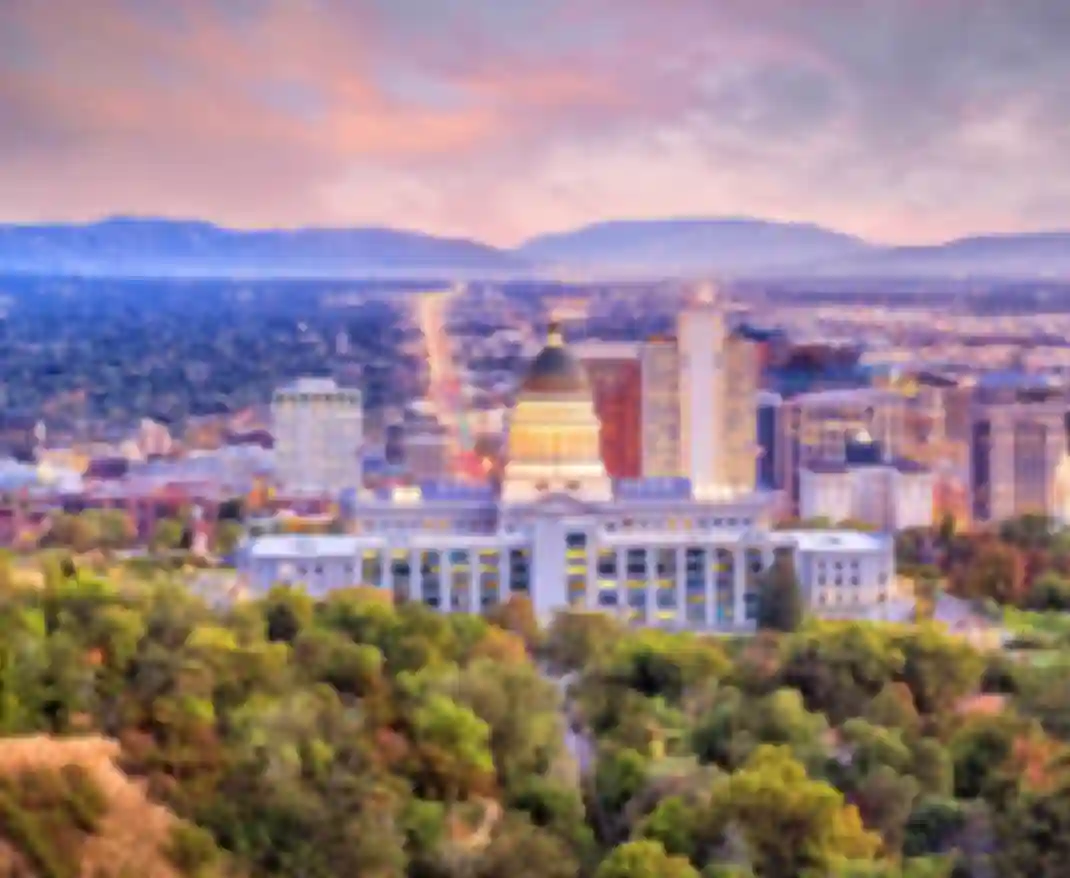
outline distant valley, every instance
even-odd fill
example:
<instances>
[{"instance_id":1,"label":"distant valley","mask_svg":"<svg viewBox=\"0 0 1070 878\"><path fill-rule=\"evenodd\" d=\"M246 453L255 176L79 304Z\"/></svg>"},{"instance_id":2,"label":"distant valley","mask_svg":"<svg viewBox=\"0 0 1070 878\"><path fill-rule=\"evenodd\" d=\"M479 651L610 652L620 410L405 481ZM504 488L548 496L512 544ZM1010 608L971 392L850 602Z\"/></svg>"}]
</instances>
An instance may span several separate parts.
<instances>
[{"instance_id":1,"label":"distant valley","mask_svg":"<svg viewBox=\"0 0 1070 878\"><path fill-rule=\"evenodd\" d=\"M534 238L509 251L476 241L441 237L391 228L315 228L284 230L234 230L199 221L120 217L87 224L0 225L0 274L138 277L334 278L347 277L489 279L533 277L604 278L664 278L712 275L728 277L923 278L1070 279L1070 232L976 236L933 246L885 247L821 226L740 218L619 220Z\"/></svg>"}]
</instances>

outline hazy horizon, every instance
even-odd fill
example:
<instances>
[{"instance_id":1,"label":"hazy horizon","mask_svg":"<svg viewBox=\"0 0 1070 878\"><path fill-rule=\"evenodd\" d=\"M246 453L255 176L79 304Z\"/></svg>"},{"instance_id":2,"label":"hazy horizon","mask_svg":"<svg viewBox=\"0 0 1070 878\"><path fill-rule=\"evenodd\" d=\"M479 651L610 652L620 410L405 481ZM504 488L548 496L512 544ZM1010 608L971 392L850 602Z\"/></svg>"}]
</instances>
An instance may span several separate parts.
<instances>
[{"instance_id":1,"label":"hazy horizon","mask_svg":"<svg viewBox=\"0 0 1070 878\"><path fill-rule=\"evenodd\" d=\"M433 0L359 0L349 3L219 0L183 5L146 1L6 0L0 17L0 222L91 222L115 215L202 220L238 229L381 226L502 245L608 220L744 217L819 225L885 245L931 244L970 235L1070 229L1070 54L1070 11L1061 0L897 0L861 5L841 0L725 0L613 0L544 0L520 4L456 0L445 15Z\"/></svg>"}]
</instances>

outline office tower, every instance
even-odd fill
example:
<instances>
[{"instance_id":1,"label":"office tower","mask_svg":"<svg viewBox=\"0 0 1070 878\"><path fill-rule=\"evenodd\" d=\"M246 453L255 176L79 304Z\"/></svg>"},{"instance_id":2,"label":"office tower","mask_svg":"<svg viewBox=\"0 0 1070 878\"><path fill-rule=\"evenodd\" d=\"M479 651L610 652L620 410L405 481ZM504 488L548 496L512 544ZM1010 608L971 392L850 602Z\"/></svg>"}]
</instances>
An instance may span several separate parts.
<instances>
[{"instance_id":1,"label":"office tower","mask_svg":"<svg viewBox=\"0 0 1070 878\"><path fill-rule=\"evenodd\" d=\"M641 360L641 428L642 476L647 477L676 477L681 475L681 406L679 380L680 374L678 348L672 339L656 338L643 345Z\"/></svg>"},{"instance_id":2,"label":"office tower","mask_svg":"<svg viewBox=\"0 0 1070 878\"><path fill-rule=\"evenodd\" d=\"M608 474L613 478L638 478L642 473L642 346L634 343L593 341L572 346L573 354L585 366L593 394L595 410L600 422L600 444L602 457Z\"/></svg>"},{"instance_id":3,"label":"office tower","mask_svg":"<svg viewBox=\"0 0 1070 878\"><path fill-rule=\"evenodd\" d=\"M334 494L345 488L359 487L362 482L363 403L360 390L339 387L331 378L303 378L275 392L271 406L276 465L276 477L283 490L296 493Z\"/></svg>"},{"instance_id":4,"label":"office tower","mask_svg":"<svg viewBox=\"0 0 1070 878\"><path fill-rule=\"evenodd\" d=\"M723 314L716 302L712 287L703 288L694 305L684 310L678 319L680 438L682 471L689 477L695 496L714 499L727 491L724 431L726 413L725 396L725 332Z\"/></svg>"},{"instance_id":5,"label":"office tower","mask_svg":"<svg viewBox=\"0 0 1070 878\"><path fill-rule=\"evenodd\" d=\"M384 458L387 464L394 466L401 466L405 460L404 426L400 423L391 423L386 426L384 438Z\"/></svg>"},{"instance_id":6,"label":"office tower","mask_svg":"<svg viewBox=\"0 0 1070 878\"><path fill-rule=\"evenodd\" d=\"M798 515L800 495L800 468L813 463L845 462L847 445L855 437L865 434L879 442L883 452L890 459L901 457L904 397L893 391L874 388L853 389L818 391L798 395L783 402L777 421L778 434L775 451L775 487L785 492L785 498L791 511Z\"/></svg>"},{"instance_id":7,"label":"office tower","mask_svg":"<svg viewBox=\"0 0 1070 878\"><path fill-rule=\"evenodd\" d=\"M1030 377L999 373L986 376L975 387L970 426L969 469L972 519L975 523L996 522L1029 513L1051 516L1055 514L1056 471L1066 451L1065 420L1068 400L1061 390L1043 386Z\"/></svg>"},{"instance_id":8,"label":"office tower","mask_svg":"<svg viewBox=\"0 0 1070 878\"><path fill-rule=\"evenodd\" d=\"M760 488L768 490L776 487L776 451L778 431L778 422L782 400L778 394L760 390L757 396L757 435L758 453L756 463L756 482Z\"/></svg>"},{"instance_id":9,"label":"office tower","mask_svg":"<svg viewBox=\"0 0 1070 878\"><path fill-rule=\"evenodd\" d=\"M723 431L724 453L723 483L733 496L752 492L756 485L756 463L759 453L756 412L760 375L759 348L757 344L741 335L729 334L725 341L724 355L725 375L722 387L724 406L721 426Z\"/></svg>"}]
</instances>

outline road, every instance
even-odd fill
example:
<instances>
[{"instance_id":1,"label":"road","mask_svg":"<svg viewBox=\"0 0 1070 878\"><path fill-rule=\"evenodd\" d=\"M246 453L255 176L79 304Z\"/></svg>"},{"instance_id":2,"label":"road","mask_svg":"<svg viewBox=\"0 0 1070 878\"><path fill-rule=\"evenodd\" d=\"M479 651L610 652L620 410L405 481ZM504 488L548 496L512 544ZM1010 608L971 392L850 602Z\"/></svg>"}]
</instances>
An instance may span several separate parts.
<instances>
[{"instance_id":1,"label":"road","mask_svg":"<svg viewBox=\"0 0 1070 878\"><path fill-rule=\"evenodd\" d=\"M596 749L594 742L588 733L575 729L570 715L568 689L576 676L572 674L560 676L551 673L548 667L542 666L541 670L545 678L557 687L561 701L560 713L563 729L563 737L566 748L575 761L581 777L588 775L595 767Z\"/></svg>"}]
</instances>

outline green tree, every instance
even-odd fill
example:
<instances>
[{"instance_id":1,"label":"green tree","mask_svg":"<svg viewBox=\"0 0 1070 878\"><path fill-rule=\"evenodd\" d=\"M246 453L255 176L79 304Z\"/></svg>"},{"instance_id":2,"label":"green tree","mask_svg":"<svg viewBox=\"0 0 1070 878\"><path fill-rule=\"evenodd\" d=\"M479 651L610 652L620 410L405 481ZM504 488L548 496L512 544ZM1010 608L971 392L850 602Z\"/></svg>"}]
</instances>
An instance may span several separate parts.
<instances>
[{"instance_id":1,"label":"green tree","mask_svg":"<svg viewBox=\"0 0 1070 878\"><path fill-rule=\"evenodd\" d=\"M667 853L660 843L650 840L640 840L625 843L613 849L599 866L595 874L595 878L699 878L698 873L685 857L671 855Z\"/></svg>"},{"instance_id":2,"label":"green tree","mask_svg":"<svg viewBox=\"0 0 1070 878\"><path fill-rule=\"evenodd\" d=\"M781 556L761 575L758 587L758 628L788 632L795 631L802 623L805 613L801 592L792 561L785 556Z\"/></svg>"},{"instance_id":3,"label":"green tree","mask_svg":"<svg viewBox=\"0 0 1070 878\"><path fill-rule=\"evenodd\" d=\"M576 878L580 873L580 864L575 854L559 837L522 819L511 819L495 835L480 857L475 870L476 878Z\"/></svg>"},{"instance_id":4,"label":"green tree","mask_svg":"<svg viewBox=\"0 0 1070 878\"><path fill-rule=\"evenodd\" d=\"M236 549L244 534L244 529L239 521L229 519L218 521L215 527L214 536L215 550L218 555L227 555Z\"/></svg>"},{"instance_id":5,"label":"green tree","mask_svg":"<svg viewBox=\"0 0 1070 878\"><path fill-rule=\"evenodd\" d=\"M810 869L825 875L839 865L854 860L873 860L881 845L881 838L865 829L856 807L846 805L842 794L827 783L809 778L804 767L783 747L762 746L758 749L743 768L714 785L711 803L711 817L720 827L738 826L746 844L755 872L763 878L794 878Z\"/></svg>"},{"instance_id":6,"label":"green tree","mask_svg":"<svg viewBox=\"0 0 1070 878\"><path fill-rule=\"evenodd\" d=\"M483 788L494 771L494 765L490 750L490 727L470 709L439 693L432 693L415 710L410 720L415 744L420 760L422 777L429 781L429 787L448 800L464 798L469 792Z\"/></svg>"},{"instance_id":7,"label":"green tree","mask_svg":"<svg viewBox=\"0 0 1070 878\"><path fill-rule=\"evenodd\" d=\"M184 537L184 525L176 519L166 518L157 522L150 541L151 548L157 552L163 552L176 550L180 548Z\"/></svg>"},{"instance_id":8,"label":"green tree","mask_svg":"<svg viewBox=\"0 0 1070 878\"><path fill-rule=\"evenodd\" d=\"M1015 801L1009 811L997 821L995 860L996 874L1010 876L1028 876L1032 878L1062 878L1067 872L1067 865L1070 861L1070 785L1061 784L1050 791L1026 794Z\"/></svg>"},{"instance_id":9,"label":"green tree","mask_svg":"<svg viewBox=\"0 0 1070 878\"><path fill-rule=\"evenodd\" d=\"M932 624L917 626L897 639L904 656L903 679L912 691L919 711L924 715L953 710L960 699L978 690L985 664L983 655L966 642L948 635Z\"/></svg>"}]
</instances>

